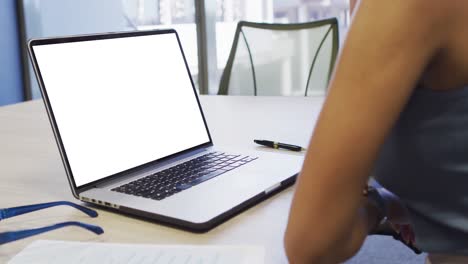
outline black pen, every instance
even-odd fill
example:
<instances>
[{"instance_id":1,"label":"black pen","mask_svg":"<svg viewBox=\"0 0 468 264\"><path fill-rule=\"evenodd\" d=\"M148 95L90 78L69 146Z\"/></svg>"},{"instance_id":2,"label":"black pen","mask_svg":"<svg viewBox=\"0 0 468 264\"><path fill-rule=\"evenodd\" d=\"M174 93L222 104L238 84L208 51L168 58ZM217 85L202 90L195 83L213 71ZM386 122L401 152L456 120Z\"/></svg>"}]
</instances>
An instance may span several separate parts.
<instances>
[{"instance_id":1,"label":"black pen","mask_svg":"<svg viewBox=\"0 0 468 264\"><path fill-rule=\"evenodd\" d=\"M272 148L277 149L281 148L293 151L297 151L297 152L305 150L306 149L299 146L288 144L270 141L268 140L256 140L255 138L254 142L260 145L261 145Z\"/></svg>"}]
</instances>

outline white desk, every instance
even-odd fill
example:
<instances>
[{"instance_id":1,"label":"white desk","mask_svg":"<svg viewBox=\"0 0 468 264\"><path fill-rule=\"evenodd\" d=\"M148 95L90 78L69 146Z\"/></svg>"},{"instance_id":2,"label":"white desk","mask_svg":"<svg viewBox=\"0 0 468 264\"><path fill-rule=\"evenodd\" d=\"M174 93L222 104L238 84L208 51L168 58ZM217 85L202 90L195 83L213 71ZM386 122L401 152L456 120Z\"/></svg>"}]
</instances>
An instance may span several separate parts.
<instances>
[{"instance_id":1,"label":"white desk","mask_svg":"<svg viewBox=\"0 0 468 264\"><path fill-rule=\"evenodd\" d=\"M0 222L0 230L16 230L43 226L64 221L81 221L102 226L106 232L102 235L97 236L83 229L69 227L5 245L0 247L0 263L4 263L35 239L49 239L130 243L181 244L245 244L266 246L266 263L286 263L282 240L292 195L292 187L248 210L205 234L195 234L159 225L155 223L100 210L98 218L92 219L78 211L67 207L57 207L17 217ZM75 201L71 194L64 170L42 101L41 100L0 108L0 208L60 200ZM307 146L316 119L324 99L320 97L242 97L202 96L201 100L213 139L216 145L239 146L250 148L260 148L251 141L255 138L276 140L299 145Z\"/></svg>"}]
</instances>

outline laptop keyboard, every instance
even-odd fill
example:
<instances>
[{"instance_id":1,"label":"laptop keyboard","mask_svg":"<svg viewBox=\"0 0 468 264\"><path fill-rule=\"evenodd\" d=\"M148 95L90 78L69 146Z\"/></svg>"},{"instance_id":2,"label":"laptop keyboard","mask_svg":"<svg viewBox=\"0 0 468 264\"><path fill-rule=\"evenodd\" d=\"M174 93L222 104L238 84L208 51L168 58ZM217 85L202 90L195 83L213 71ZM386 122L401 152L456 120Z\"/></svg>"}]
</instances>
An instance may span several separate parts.
<instances>
[{"instance_id":1,"label":"laptop keyboard","mask_svg":"<svg viewBox=\"0 0 468 264\"><path fill-rule=\"evenodd\" d=\"M111 190L118 192L157 200L161 200L181 191L185 190L203 182L255 160L257 157L234 155L218 152L212 152L207 154L145 177L131 182Z\"/></svg>"}]
</instances>

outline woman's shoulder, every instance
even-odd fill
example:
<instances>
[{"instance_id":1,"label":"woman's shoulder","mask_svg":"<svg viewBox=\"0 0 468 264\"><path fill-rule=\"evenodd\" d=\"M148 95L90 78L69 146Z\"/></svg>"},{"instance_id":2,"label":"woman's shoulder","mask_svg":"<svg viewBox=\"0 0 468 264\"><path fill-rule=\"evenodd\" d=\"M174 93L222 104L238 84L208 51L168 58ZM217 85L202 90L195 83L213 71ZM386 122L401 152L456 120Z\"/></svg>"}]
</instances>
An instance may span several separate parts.
<instances>
[{"instance_id":1,"label":"woman's shoulder","mask_svg":"<svg viewBox=\"0 0 468 264\"><path fill-rule=\"evenodd\" d=\"M354 4L359 5L368 5L384 7L389 8L394 8L402 10L408 10L415 9L428 11L436 9L438 13L451 10L455 10L459 9L463 6L467 6L466 1L454 0L446 0L442 1L438 0L402 0L386 1L364 0L350 0L352 6Z\"/></svg>"},{"instance_id":2,"label":"woman's shoulder","mask_svg":"<svg viewBox=\"0 0 468 264\"><path fill-rule=\"evenodd\" d=\"M443 48L449 46L453 39L457 37L457 33L461 28L465 28L468 23L468 1L452 0L404 0L386 1L364 0L357 0L353 16L353 20L361 20L360 25L373 25L380 28L382 37L391 40L400 41L404 39L415 42L411 43L417 46L424 44L427 46L431 46L434 53Z\"/></svg>"},{"instance_id":3,"label":"woman's shoulder","mask_svg":"<svg viewBox=\"0 0 468 264\"><path fill-rule=\"evenodd\" d=\"M436 25L440 25L449 23L457 23L467 16L468 10L468 1L452 0L406 0L386 1L364 0L357 0L356 6L359 6L359 12L367 13L374 18L376 17L380 19L389 19L393 23L400 24L404 24L407 26L413 26L428 27ZM451 30L446 27L444 28L431 28L434 30Z\"/></svg>"}]
</instances>

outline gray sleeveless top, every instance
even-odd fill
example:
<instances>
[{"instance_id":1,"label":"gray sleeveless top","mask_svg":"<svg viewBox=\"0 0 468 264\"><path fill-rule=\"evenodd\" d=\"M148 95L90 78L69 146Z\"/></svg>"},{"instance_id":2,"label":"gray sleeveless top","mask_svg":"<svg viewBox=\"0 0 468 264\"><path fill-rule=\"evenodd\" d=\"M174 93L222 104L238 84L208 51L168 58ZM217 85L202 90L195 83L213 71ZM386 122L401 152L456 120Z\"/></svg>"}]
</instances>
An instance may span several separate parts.
<instances>
[{"instance_id":1,"label":"gray sleeveless top","mask_svg":"<svg viewBox=\"0 0 468 264\"><path fill-rule=\"evenodd\" d=\"M468 86L456 90L439 92L420 88L416 89L382 148L375 167L374 176L379 183L400 197L407 204L410 214L410 219L416 232L416 245L425 252L468 255Z\"/></svg>"}]
</instances>

